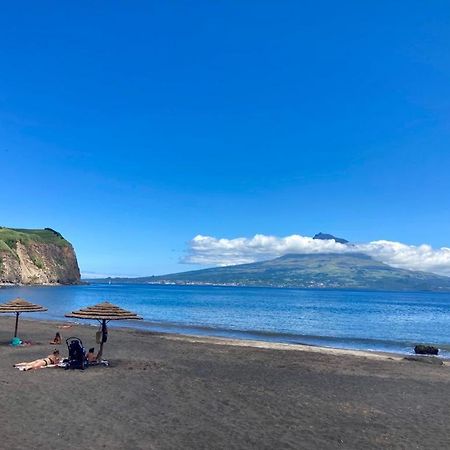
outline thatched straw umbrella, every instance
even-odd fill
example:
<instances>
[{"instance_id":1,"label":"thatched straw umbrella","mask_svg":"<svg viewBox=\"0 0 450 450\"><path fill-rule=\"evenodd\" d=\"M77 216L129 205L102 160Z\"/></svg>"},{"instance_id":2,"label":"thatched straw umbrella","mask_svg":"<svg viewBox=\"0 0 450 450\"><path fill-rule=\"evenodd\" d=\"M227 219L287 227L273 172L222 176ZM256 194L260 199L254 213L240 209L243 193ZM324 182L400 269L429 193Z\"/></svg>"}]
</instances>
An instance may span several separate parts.
<instances>
[{"instance_id":1,"label":"thatched straw umbrella","mask_svg":"<svg viewBox=\"0 0 450 450\"><path fill-rule=\"evenodd\" d=\"M32 303L20 298L15 299L10 301L6 303L0 305L0 313L15 313L16 315L14 337L17 337L18 323L19 315L24 312L42 312L47 311L47 309L39 305Z\"/></svg>"},{"instance_id":2,"label":"thatched straw umbrella","mask_svg":"<svg viewBox=\"0 0 450 450\"><path fill-rule=\"evenodd\" d=\"M107 337L107 323L112 320L142 320L142 317L138 317L137 314L127 311L106 301L96 305L84 308L65 315L65 317L84 319L97 320L101 325L101 339L100 348L97 357L97 359L101 361L103 350L103 345Z\"/></svg>"}]
</instances>

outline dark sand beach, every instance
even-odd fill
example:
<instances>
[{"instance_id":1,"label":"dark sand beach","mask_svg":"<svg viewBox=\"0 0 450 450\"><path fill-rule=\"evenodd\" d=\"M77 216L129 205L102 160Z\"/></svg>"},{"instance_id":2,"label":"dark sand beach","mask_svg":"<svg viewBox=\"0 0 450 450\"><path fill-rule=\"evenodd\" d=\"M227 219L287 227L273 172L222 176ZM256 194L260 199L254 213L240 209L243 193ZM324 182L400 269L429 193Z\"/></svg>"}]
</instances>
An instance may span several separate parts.
<instances>
[{"instance_id":1,"label":"dark sand beach","mask_svg":"<svg viewBox=\"0 0 450 450\"><path fill-rule=\"evenodd\" d=\"M13 317L0 317L1 448L6 449L247 449L445 449L450 447L450 367L407 361L395 356L369 354L270 344L265 348L256 348L253 343L237 342L203 338L199 339L126 330L112 329L103 355L111 361L111 367L93 367L83 371L67 371L57 368L20 372L12 367L14 363L46 356L54 347L47 343L57 331L57 323L20 320L20 337L36 341L35 345L13 348L7 344L13 329ZM85 347L93 346L96 328L77 325L62 332L64 338L74 335L82 338ZM63 345L59 347L65 356L68 349Z\"/></svg>"}]
</instances>

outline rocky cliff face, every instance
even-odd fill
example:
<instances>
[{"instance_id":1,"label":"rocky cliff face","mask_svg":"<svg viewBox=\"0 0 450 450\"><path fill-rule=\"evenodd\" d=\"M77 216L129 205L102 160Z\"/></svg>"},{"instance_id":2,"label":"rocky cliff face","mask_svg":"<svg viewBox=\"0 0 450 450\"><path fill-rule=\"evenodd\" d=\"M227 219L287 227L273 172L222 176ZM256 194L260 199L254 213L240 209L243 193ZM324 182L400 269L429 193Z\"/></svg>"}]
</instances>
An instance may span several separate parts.
<instances>
[{"instance_id":1,"label":"rocky cliff face","mask_svg":"<svg viewBox=\"0 0 450 450\"><path fill-rule=\"evenodd\" d=\"M0 284L76 284L80 282L80 272L74 250L71 244L67 241L57 232L51 229L39 230L29 230L0 228Z\"/></svg>"}]
</instances>

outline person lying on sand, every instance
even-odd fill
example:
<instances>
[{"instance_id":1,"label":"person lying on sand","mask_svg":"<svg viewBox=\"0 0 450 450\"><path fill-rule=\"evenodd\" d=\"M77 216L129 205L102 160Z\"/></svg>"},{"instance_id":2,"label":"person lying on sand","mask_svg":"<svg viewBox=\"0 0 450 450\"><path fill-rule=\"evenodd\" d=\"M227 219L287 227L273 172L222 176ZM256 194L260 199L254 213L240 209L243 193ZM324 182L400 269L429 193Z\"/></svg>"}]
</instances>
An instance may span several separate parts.
<instances>
[{"instance_id":1,"label":"person lying on sand","mask_svg":"<svg viewBox=\"0 0 450 450\"><path fill-rule=\"evenodd\" d=\"M51 355L49 355L45 358L29 362L24 362L15 364L14 367L18 368L25 371L29 370L42 368L50 365L54 365L58 364L61 360L59 350L55 350Z\"/></svg>"},{"instance_id":2,"label":"person lying on sand","mask_svg":"<svg viewBox=\"0 0 450 450\"><path fill-rule=\"evenodd\" d=\"M59 332L56 332L56 334L53 340L54 341L50 341L50 344L55 345L60 345L62 342L61 336Z\"/></svg>"}]
</instances>

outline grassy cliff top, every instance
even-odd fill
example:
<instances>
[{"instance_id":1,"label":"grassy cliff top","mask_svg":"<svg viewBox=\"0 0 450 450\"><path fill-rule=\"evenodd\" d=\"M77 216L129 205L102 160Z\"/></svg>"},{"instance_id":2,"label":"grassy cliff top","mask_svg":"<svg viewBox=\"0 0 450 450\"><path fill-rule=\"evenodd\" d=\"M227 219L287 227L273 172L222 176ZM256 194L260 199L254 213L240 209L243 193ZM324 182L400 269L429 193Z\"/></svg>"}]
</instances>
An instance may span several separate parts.
<instances>
[{"instance_id":1,"label":"grassy cliff top","mask_svg":"<svg viewBox=\"0 0 450 450\"><path fill-rule=\"evenodd\" d=\"M41 229L16 229L0 227L0 250L9 250L14 247L17 242L20 242L25 245L34 242L53 244L60 246L70 246L70 243L64 239L62 235L56 231L49 228Z\"/></svg>"}]
</instances>

